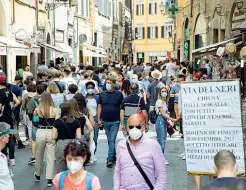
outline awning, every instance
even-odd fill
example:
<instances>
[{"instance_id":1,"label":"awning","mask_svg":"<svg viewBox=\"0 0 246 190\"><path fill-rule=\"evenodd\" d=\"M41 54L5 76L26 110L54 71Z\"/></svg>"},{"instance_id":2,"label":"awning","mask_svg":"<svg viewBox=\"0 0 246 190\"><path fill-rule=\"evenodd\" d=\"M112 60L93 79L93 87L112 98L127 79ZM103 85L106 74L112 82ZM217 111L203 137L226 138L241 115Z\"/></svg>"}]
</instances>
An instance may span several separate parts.
<instances>
[{"instance_id":1,"label":"awning","mask_svg":"<svg viewBox=\"0 0 246 190\"><path fill-rule=\"evenodd\" d=\"M240 38L235 38L221 42L210 45L197 49L193 50L192 53L193 55L206 53L208 50L209 52L217 50L218 47L223 46L229 42L239 39Z\"/></svg>"},{"instance_id":2,"label":"awning","mask_svg":"<svg viewBox=\"0 0 246 190\"><path fill-rule=\"evenodd\" d=\"M10 49L10 54L13 54L19 56L26 56L30 53L29 51L29 47L17 42L13 40L11 40L7 38L4 36L0 36L0 43L3 44L1 47L3 48L4 45L6 46L5 49L8 48ZM6 55L8 53L7 50L2 51L5 53L1 54L2 55Z\"/></svg>"},{"instance_id":3,"label":"awning","mask_svg":"<svg viewBox=\"0 0 246 190\"><path fill-rule=\"evenodd\" d=\"M73 51L71 47L67 44L63 43L56 43L56 47L57 47L62 50L64 50L62 51L68 53L69 58L72 58L73 56Z\"/></svg>"},{"instance_id":4,"label":"awning","mask_svg":"<svg viewBox=\"0 0 246 190\"><path fill-rule=\"evenodd\" d=\"M47 44L39 43L40 46L48 49L51 51L55 51L55 54L56 58L59 57L68 57L68 52L64 52L64 50L57 47L58 46L54 46Z\"/></svg>"},{"instance_id":5,"label":"awning","mask_svg":"<svg viewBox=\"0 0 246 190\"><path fill-rule=\"evenodd\" d=\"M83 52L85 56L92 57L108 57L105 55L97 53L84 49Z\"/></svg>"},{"instance_id":6,"label":"awning","mask_svg":"<svg viewBox=\"0 0 246 190\"><path fill-rule=\"evenodd\" d=\"M31 48L30 47L30 52L33 53L40 53L40 47L34 44L33 44Z\"/></svg>"}]
</instances>

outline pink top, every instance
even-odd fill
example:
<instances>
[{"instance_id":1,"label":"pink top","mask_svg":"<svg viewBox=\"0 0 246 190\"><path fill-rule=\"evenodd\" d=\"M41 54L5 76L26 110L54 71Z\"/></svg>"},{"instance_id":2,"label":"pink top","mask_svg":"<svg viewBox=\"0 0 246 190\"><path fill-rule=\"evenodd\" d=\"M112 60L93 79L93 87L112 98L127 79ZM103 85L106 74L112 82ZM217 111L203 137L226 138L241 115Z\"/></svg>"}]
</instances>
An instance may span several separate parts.
<instances>
[{"instance_id":1,"label":"pink top","mask_svg":"<svg viewBox=\"0 0 246 190\"><path fill-rule=\"evenodd\" d=\"M135 157L151 182L154 187L154 190L166 190L166 170L165 159L160 146L156 141L144 135L143 136L140 142L136 147L130 144L131 149ZM135 165L130 156L128 152L126 144L126 139L119 142L117 149L117 160L115 169L114 180L114 190L148 190L150 189L148 185Z\"/></svg>"},{"instance_id":2,"label":"pink top","mask_svg":"<svg viewBox=\"0 0 246 190\"><path fill-rule=\"evenodd\" d=\"M84 172L83 175L81 182L75 183L71 180L70 173L69 171L68 174L66 178L65 179L64 184L64 188L61 190L85 190L86 188L86 176L87 172ZM97 176L93 175L92 182L92 190L102 190L99 180ZM58 190L58 184L59 178L61 173L58 173L55 177L53 181L54 185L56 188Z\"/></svg>"}]
</instances>

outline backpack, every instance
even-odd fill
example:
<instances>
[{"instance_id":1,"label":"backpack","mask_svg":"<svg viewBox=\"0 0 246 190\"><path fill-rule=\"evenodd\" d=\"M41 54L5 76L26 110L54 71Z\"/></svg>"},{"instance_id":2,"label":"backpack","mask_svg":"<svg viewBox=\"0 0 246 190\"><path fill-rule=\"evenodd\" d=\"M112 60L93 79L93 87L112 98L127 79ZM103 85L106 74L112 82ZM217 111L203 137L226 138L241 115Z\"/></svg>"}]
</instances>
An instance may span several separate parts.
<instances>
[{"instance_id":1,"label":"backpack","mask_svg":"<svg viewBox=\"0 0 246 190\"><path fill-rule=\"evenodd\" d=\"M38 123L39 121L39 116L35 115L33 115L33 119L31 120L35 123ZM35 109L36 108L38 107L38 103L37 102L33 97L32 99L35 105Z\"/></svg>"},{"instance_id":2,"label":"backpack","mask_svg":"<svg viewBox=\"0 0 246 190\"><path fill-rule=\"evenodd\" d=\"M64 182L66 177L68 173L68 171L65 171L61 173L58 181L58 189L61 190L62 190L64 186ZM92 182L93 174L88 172L87 171L86 178L86 189L84 190L92 190Z\"/></svg>"},{"instance_id":3,"label":"backpack","mask_svg":"<svg viewBox=\"0 0 246 190\"><path fill-rule=\"evenodd\" d=\"M157 116L156 112L157 111L153 110L149 112L149 119L152 124L156 124Z\"/></svg>"}]
</instances>

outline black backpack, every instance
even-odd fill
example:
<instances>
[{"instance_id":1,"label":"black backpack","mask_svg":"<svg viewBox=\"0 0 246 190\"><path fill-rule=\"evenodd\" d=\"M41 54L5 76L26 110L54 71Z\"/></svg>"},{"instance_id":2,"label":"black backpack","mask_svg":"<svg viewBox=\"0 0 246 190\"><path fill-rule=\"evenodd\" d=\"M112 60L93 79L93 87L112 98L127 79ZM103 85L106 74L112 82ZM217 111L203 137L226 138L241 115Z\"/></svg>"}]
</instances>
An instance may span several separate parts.
<instances>
[{"instance_id":1,"label":"black backpack","mask_svg":"<svg viewBox=\"0 0 246 190\"><path fill-rule=\"evenodd\" d=\"M152 124L156 124L157 116L156 112L157 111L153 110L149 112L149 119Z\"/></svg>"}]
</instances>

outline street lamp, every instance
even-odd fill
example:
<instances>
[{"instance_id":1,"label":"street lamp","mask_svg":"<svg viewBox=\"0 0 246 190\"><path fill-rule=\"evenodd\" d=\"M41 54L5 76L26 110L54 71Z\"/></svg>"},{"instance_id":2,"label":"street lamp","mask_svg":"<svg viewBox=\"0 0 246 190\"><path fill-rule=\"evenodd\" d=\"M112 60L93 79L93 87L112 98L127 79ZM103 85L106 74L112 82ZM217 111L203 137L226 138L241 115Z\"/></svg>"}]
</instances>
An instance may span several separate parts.
<instances>
[{"instance_id":1,"label":"street lamp","mask_svg":"<svg viewBox=\"0 0 246 190\"><path fill-rule=\"evenodd\" d=\"M236 4L239 11L240 10L243 8L243 0L236 0Z\"/></svg>"}]
</instances>

